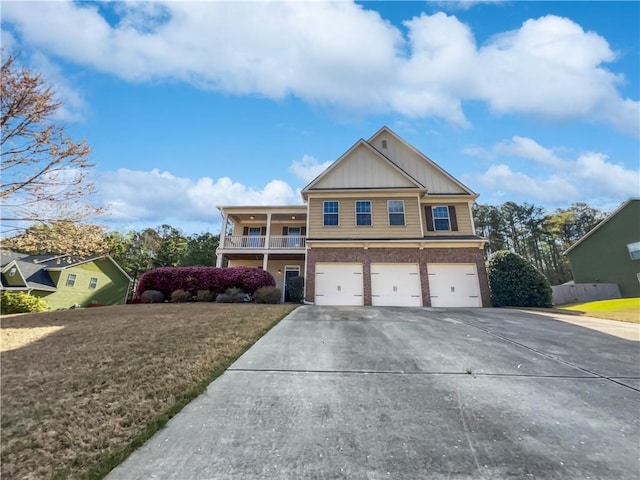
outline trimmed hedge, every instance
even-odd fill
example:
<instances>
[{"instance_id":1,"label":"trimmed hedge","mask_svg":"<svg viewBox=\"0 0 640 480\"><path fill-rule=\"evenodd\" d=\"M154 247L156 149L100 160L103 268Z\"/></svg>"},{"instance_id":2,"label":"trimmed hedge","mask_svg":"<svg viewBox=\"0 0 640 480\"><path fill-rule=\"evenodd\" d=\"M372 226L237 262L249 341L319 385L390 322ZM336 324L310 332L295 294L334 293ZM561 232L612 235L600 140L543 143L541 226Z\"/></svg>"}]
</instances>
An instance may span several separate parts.
<instances>
[{"instance_id":1,"label":"trimmed hedge","mask_svg":"<svg viewBox=\"0 0 640 480\"><path fill-rule=\"evenodd\" d=\"M4 314L25 313L36 312L42 312L47 310L47 305L44 299L33 296L23 292L2 292L0 304L1 313Z\"/></svg>"},{"instance_id":2,"label":"trimmed hedge","mask_svg":"<svg viewBox=\"0 0 640 480\"><path fill-rule=\"evenodd\" d=\"M274 287L260 287L254 294L254 300L256 303L267 304L276 304L280 303L281 295L281 289Z\"/></svg>"},{"instance_id":3,"label":"trimmed hedge","mask_svg":"<svg viewBox=\"0 0 640 480\"><path fill-rule=\"evenodd\" d=\"M491 292L491 298L493 306L542 307L552 307L552 289L546 277L529 262L519 255L510 251L504 250L494 253L489 260L487 270Z\"/></svg>"},{"instance_id":4,"label":"trimmed hedge","mask_svg":"<svg viewBox=\"0 0 640 480\"><path fill-rule=\"evenodd\" d=\"M268 272L257 268L241 267L220 268L214 267L162 267L147 272L141 276L136 291L139 296L147 290L156 290L162 292L168 299L175 290L183 290L189 292L193 295L197 295L199 290L209 290L213 295L225 292L230 288L238 288L251 295L259 288L265 286L276 286L275 278Z\"/></svg>"}]
</instances>

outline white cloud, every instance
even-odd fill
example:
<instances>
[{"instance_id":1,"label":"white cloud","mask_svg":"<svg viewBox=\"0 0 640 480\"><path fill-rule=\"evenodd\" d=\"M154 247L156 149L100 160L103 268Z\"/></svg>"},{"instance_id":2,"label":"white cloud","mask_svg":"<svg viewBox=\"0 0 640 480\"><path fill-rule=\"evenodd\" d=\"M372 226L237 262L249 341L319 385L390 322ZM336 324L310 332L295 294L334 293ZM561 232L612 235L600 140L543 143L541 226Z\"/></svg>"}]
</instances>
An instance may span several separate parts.
<instances>
[{"instance_id":1,"label":"white cloud","mask_svg":"<svg viewBox=\"0 0 640 480\"><path fill-rule=\"evenodd\" d=\"M584 153L573 159L560 159L551 152L562 148L551 149L541 146L532 139L521 137L513 137L511 141L500 142L492 147L493 154L514 156L532 160L543 167L531 169L534 173L528 173L517 171L505 163L492 165L483 174L466 176L467 181L482 185L495 197L500 197L507 193L520 198L528 198L546 203L568 203L572 201L581 201L602 203L620 201L640 194L640 169L632 170L620 164L610 162L607 155L595 152ZM478 148L467 149L467 153L477 155ZM488 150L479 150L484 154Z\"/></svg>"},{"instance_id":2,"label":"white cloud","mask_svg":"<svg viewBox=\"0 0 640 480\"><path fill-rule=\"evenodd\" d=\"M289 168L289 171L305 182L309 183L333 163L332 161L321 163L315 158L305 154L301 160L297 160L292 163Z\"/></svg>"},{"instance_id":3,"label":"white cloud","mask_svg":"<svg viewBox=\"0 0 640 480\"><path fill-rule=\"evenodd\" d=\"M508 155L513 155L534 161L542 165L561 168L568 166L567 162L557 157L552 150L546 148L540 145L532 139L518 136L514 136L510 141L501 142L495 145L493 149L497 154Z\"/></svg>"},{"instance_id":4,"label":"white cloud","mask_svg":"<svg viewBox=\"0 0 640 480\"><path fill-rule=\"evenodd\" d=\"M486 172L473 178L479 183L491 190L493 195L502 196L506 193L510 194L523 195L546 202L563 202L578 198L578 191L568 180L557 175L553 175L546 178L539 179L531 177L524 173L520 172L514 172L508 165L502 164L491 166Z\"/></svg>"},{"instance_id":5,"label":"white cloud","mask_svg":"<svg viewBox=\"0 0 640 480\"><path fill-rule=\"evenodd\" d=\"M529 114L552 119L607 123L631 135L639 135L639 100L621 97L617 86L625 79L602 66L617 60L606 39L593 32L586 32L572 20L551 15L526 21L519 29L498 34L482 46L477 46L472 30L454 16L441 13L419 16L405 21L406 35L375 12L350 2L310 2L192 2L116 3L112 10L120 20L113 25L107 22L95 4L68 2L43 2L36 10L27 2L4 2L2 19L26 42L63 58L137 82L166 79L188 82L202 88L237 94L256 94L275 99L293 95L310 102L375 112L396 112L411 118L434 116L462 126L469 125L462 107L464 100L484 101L497 113Z\"/></svg>"},{"instance_id":6,"label":"white cloud","mask_svg":"<svg viewBox=\"0 0 640 480\"><path fill-rule=\"evenodd\" d=\"M116 171L103 174L98 182L101 197L104 205L109 206L109 221L126 222L146 222L147 225L157 223L188 222L219 223L219 216L216 209L217 205L278 205L301 204L301 199L288 184L280 180L272 180L259 190L233 181L227 177L215 179L205 177L195 180L155 169L151 171L136 171L122 168Z\"/></svg>"}]
</instances>

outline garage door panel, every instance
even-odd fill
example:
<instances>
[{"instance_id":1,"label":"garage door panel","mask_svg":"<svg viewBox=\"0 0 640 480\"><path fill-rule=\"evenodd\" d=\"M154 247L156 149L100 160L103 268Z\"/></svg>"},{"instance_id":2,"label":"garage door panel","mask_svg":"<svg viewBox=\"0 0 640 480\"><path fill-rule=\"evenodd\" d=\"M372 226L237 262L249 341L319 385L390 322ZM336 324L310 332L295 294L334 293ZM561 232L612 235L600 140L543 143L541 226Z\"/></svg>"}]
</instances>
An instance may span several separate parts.
<instances>
[{"instance_id":1,"label":"garage door panel","mask_svg":"<svg viewBox=\"0 0 640 480\"><path fill-rule=\"evenodd\" d=\"M316 266L315 304L320 305L335 305L356 306L364 304L363 289L363 268L361 263L350 263L346 264L338 263L318 263Z\"/></svg>"},{"instance_id":2,"label":"garage door panel","mask_svg":"<svg viewBox=\"0 0 640 480\"><path fill-rule=\"evenodd\" d=\"M433 307L478 307L482 306L479 283L475 264L427 264L431 303Z\"/></svg>"},{"instance_id":3,"label":"garage door panel","mask_svg":"<svg viewBox=\"0 0 640 480\"><path fill-rule=\"evenodd\" d=\"M416 264L371 264L371 281L372 305L377 306L422 306L422 299L419 266Z\"/></svg>"}]
</instances>

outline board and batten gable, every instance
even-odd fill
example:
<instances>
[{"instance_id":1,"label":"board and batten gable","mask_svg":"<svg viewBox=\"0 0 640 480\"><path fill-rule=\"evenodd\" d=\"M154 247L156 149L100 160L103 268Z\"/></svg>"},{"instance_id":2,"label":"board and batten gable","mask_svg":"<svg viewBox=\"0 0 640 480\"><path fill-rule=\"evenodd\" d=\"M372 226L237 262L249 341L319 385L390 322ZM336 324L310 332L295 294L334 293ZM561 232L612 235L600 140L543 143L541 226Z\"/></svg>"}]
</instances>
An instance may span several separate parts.
<instances>
[{"instance_id":1,"label":"board and batten gable","mask_svg":"<svg viewBox=\"0 0 640 480\"><path fill-rule=\"evenodd\" d=\"M324 174L317 178L309 190L318 191L320 190L378 188L391 189L419 189L423 187L418 184L364 141L360 141L327 169Z\"/></svg>"},{"instance_id":2,"label":"board and batten gable","mask_svg":"<svg viewBox=\"0 0 640 480\"><path fill-rule=\"evenodd\" d=\"M387 128L383 127L367 141L371 145L426 188L428 192L440 194L469 195L476 197L475 193L454 178L434 162L404 141Z\"/></svg>"}]
</instances>

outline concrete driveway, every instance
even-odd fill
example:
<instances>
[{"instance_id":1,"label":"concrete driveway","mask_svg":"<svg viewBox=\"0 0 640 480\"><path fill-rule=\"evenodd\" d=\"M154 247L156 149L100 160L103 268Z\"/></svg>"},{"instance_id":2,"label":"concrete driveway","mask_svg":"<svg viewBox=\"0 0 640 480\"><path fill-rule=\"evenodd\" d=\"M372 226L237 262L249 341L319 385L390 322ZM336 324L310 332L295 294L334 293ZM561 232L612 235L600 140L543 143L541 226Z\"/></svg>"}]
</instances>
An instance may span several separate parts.
<instances>
[{"instance_id":1,"label":"concrete driveway","mask_svg":"<svg viewBox=\"0 0 640 480\"><path fill-rule=\"evenodd\" d=\"M540 315L511 310L348 307L301 307L284 319L163 429L106 478L110 479L507 479L640 479L640 344Z\"/></svg>"}]
</instances>

